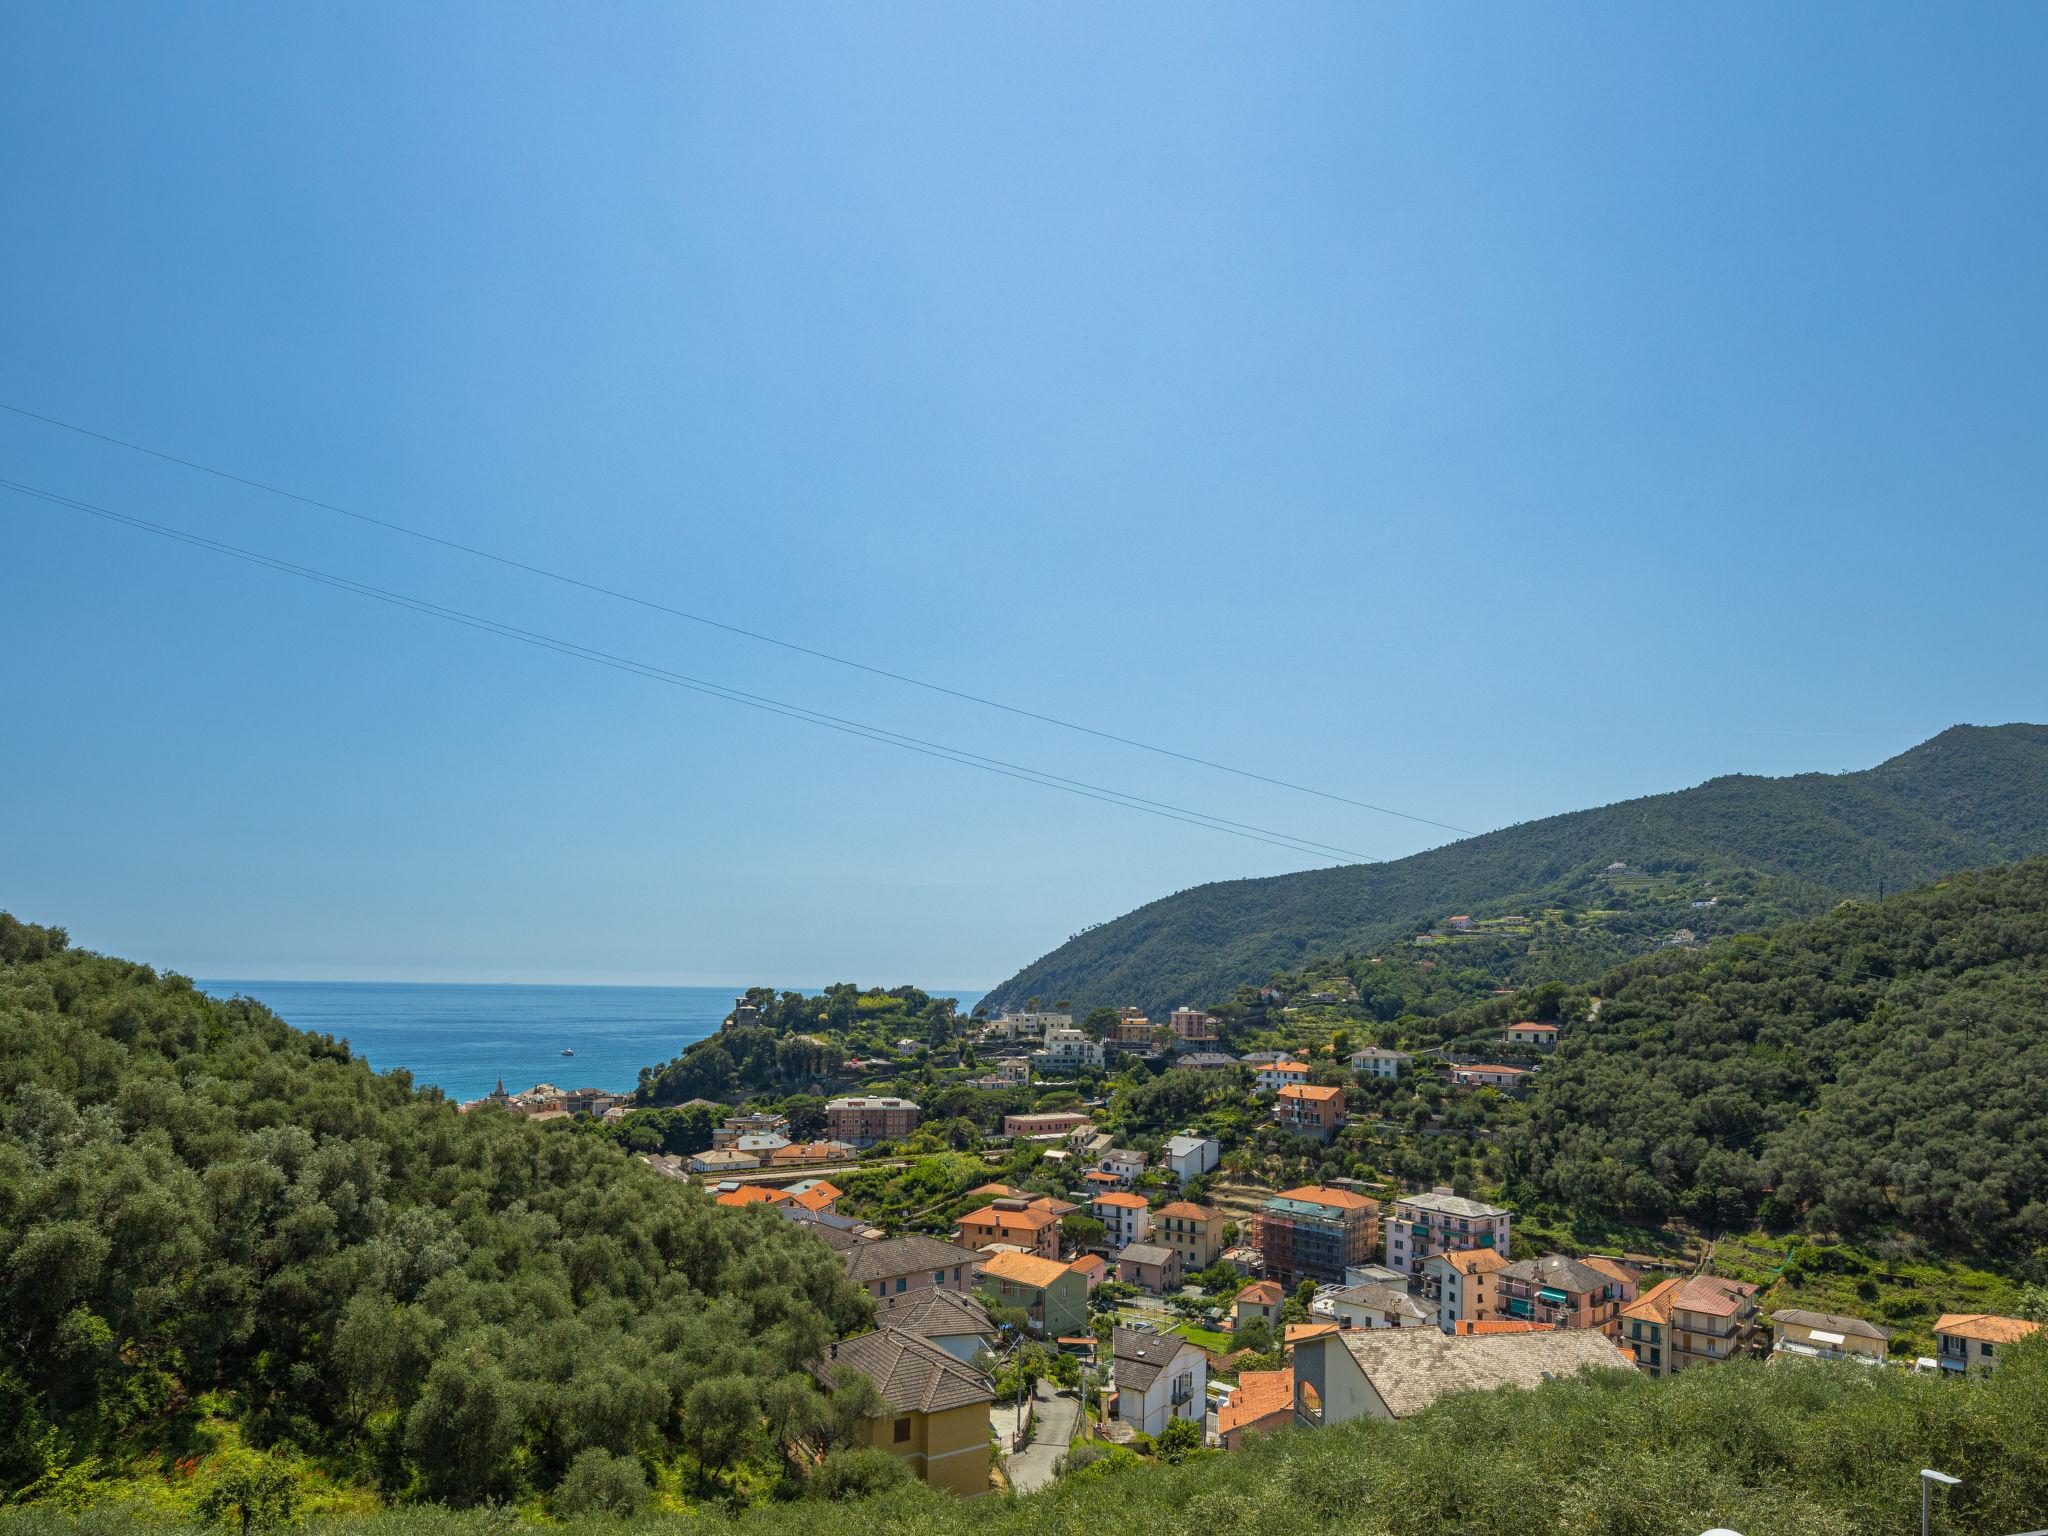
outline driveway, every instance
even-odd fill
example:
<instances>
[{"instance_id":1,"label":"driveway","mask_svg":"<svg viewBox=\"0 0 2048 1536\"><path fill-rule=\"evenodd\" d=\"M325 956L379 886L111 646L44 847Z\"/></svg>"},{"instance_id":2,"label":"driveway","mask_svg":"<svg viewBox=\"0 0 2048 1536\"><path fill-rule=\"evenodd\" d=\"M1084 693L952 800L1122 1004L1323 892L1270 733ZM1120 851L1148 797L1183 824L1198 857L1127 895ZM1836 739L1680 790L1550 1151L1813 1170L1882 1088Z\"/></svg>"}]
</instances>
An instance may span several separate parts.
<instances>
[{"instance_id":1,"label":"driveway","mask_svg":"<svg viewBox=\"0 0 2048 1536\"><path fill-rule=\"evenodd\" d=\"M1012 1488L1019 1494L1028 1493L1045 1486L1053 1480L1054 1464L1069 1449L1081 1415L1081 1405L1077 1397L1053 1391L1049 1382L1040 1381L1034 1395L1036 1425L1031 1443L1023 1450L1012 1454L1007 1463L1007 1475Z\"/></svg>"}]
</instances>

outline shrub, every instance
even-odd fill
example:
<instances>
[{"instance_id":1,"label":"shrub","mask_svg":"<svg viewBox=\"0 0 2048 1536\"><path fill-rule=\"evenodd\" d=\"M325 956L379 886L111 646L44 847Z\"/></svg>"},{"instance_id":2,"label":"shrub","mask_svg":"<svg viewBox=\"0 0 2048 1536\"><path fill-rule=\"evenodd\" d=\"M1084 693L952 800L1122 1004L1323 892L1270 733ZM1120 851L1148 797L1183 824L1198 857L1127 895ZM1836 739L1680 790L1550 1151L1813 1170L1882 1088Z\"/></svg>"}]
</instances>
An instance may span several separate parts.
<instances>
[{"instance_id":1,"label":"shrub","mask_svg":"<svg viewBox=\"0 0 2048 1536\"><path fill-rule=\"evenodd\" d=\"M576 1455L554 1497L556 1512L570 1518L595 1515L630 1516L638 1513L646 1503L648 1487L644 1470L638 1460L630 1456L612 1454L594 1446Z\"/></svg>"}]
</instances>

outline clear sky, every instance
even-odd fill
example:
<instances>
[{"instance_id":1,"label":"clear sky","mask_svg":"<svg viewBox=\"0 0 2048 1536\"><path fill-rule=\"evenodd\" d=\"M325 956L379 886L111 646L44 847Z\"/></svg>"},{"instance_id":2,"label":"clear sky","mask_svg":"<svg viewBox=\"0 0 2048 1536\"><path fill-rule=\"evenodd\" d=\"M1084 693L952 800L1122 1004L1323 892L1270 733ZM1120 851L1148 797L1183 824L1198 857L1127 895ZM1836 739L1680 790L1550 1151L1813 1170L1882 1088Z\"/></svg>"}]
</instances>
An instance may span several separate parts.
<instances>
[{"instance_id":1,"label":"clear sky","mask_svg":"<svg viewBox=\"0 0 2048 1536\"><path fill-rule=\"evenodd\" d=\"M1130 735L1479 830L1739 772L1865 767L1953 723L2044 718L2048 556L2048 7L2011 6L388 5L0 4L0 400L701 613ZM442 624L0 492L0 905L118 953L209 976L990 985L1079 928L1186 885L1305 866L1301 856L914 756ZM1002 716L526 576L1 414L0 475L797 703L1350 848L1399 856L1447 834Z\"/></svg>"}]
</instances>

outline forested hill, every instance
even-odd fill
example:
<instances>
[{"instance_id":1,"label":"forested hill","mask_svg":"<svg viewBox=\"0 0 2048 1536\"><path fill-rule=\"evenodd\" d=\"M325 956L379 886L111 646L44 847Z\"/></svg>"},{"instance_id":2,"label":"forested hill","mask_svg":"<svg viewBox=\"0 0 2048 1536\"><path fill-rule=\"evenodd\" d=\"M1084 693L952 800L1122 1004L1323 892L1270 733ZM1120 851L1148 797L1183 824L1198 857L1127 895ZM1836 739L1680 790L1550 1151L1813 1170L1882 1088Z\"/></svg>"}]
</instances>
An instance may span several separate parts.
<instances>
[{"instance_id":1,"label":"forested hill","mask_svg":"<svg viewBox=\"0 0 2048 1536\"><path fill-rule=\"evenodd\" d=\"M1755 1219L1862 1237L1902 1229L1948 1248L2007 1258L2048 1279L2048 896L2048 859L1960 875L1881 902L1848 901L1822 918L1690 953L1671 952L1636 961L1600 981L1600 1008L1569 1023L1557 1054L1534 1075L1519 1193L1587 1215L1615 1214L1654 1224L1678 1213L1708 1228L1744 1227Z\"/></svg>"},{"instance_id":2,"label":"forested hill","mask_svg":"<svg viewBox=\"0 0 2048 1536\"><path fill-rule=\"evenodd\" d=\"M403 1073L375 1074L335 1039L294 1030L256 1002L210 999L182 978L69 948L62 933L0 915L0 1264L8 1304L0 1314L0 1501L85 1490L120 1468L165 1478L234 1438L317 1460L385 1493L459 1501L514 1500L557 1490L573 1467L643 1483L641 1465L720 1468L754 1429L763 1391L777 1392L785 1418L807 1412L805 1362L869 1312L829 1250L788 1222L715 1207L701 1190L664 1179L599 1136L486 1111L461 1116L439 1093L414 1091Z\"/></svg>"},{"instance_id":3,"label":"forested hill","mask_svg":"<svg viewBox=\"0 0 2048 1536\"><path fill-rule=\"evenodd\" d=\"M1214 1004L1312 960L1376 953L1410 941L1454 913L1480 917L1557 912L1574 923L1493 964L1504 980L1583 979L1656 944L1680 921L1705 938L1822 912L1843 896L1904 889L1950 872L2048 853L2048 726L1955 727L1873 769L1839 775L1727 776L1690 789L1509 827L1395 861L1200 886L1159 900L1073 938L987 995L989 1009L1020 1006L1031 996L1088 1007L1134 1003L1154 1013L1179 1003ZM1671 919L1645 912L1645 893L1604 875L1616 861L1663 888ZM1659 920L1616 924L1607 914L1632 908ZM1712 908L1694 909L1690 901L1725 895ZM1576 919L1602 913L1590 929Z\"/></svg>"}]
</instances>

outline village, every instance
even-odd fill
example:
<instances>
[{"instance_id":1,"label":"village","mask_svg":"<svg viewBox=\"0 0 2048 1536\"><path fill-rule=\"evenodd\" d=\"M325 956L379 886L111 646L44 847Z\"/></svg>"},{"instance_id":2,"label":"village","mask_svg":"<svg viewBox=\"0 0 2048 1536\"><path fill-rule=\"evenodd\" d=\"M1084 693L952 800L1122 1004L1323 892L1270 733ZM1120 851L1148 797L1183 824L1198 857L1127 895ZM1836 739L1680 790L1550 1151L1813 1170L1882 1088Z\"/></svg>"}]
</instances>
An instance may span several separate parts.
<instances>
[{"instance_id":1,"label":"village","mask_svg":"<svg viewBox=\"0 0 2048 1536\"><path fill-rule=\"evenodd\" d=\"M1025 1169L913 1210L881 1209L848 1193L908 1170L927 1109L902 1093L841 1093L823 1101L807 1136L778 1110L697 1103L720 1116L701 1151L642 1154L663 1175L704 1186L715 1202L798 1223L834 1252L874 1305L874 1328L836 1343L814 1367L827 1391L850 1370L871 1383L888 1408L863 1434L930 1484L968 1497L1002 1486L1024 1493L1112 1452L1175 1460L1198 1447L1232 1450L1253 1434L1418 1413L1446 1393L1535 1384L1593 1368L1662 1377L1743 1358L1949 1374L1995 1369L2001 1350L2040 1325L1987 1313L1945 1313L1933 1322L1933 1353L1899 1356L1892 1329L1873 1319L1788 1306L1766 1311L1762 1284L1715 1273L1712 1254L1553 1253L1517 1234L1515 1211L1440 1183L1410 1190L1338 1175L1276 1188L1224 1177L1225 1139L1192 1125L1152 1139L1150 1152L1119 1143L1102 1098L1006 1114L977 1150L995 1168ZM1452 1095L1515 1096L1570 1028L1562 1021L1511 1020L1499 1032L1497 1060L1381 1046L1225 1052L1225 1021L1199 1008L1175 1008L1164 1027L1128 1006L1092 1034L1067 1013L1031 1008L975 1023L976 1090L1038 1088L1124 1066L1190 1072L1238 1085L1250 1121L1288 1147L1329 1146L1353 1120L1352 1100L1433 1073ZM615 1126L636 1113L630 1097L541 1086L516 1096L499 1088L484 1104L541 1119L588 1119ZM1307 991L1305 1005L1342 1005L1342 996ZM1431 943L1470 925L1453 916ZM751 1022L743 998L727 1028Z\"/></svg>"}]
</instances>

